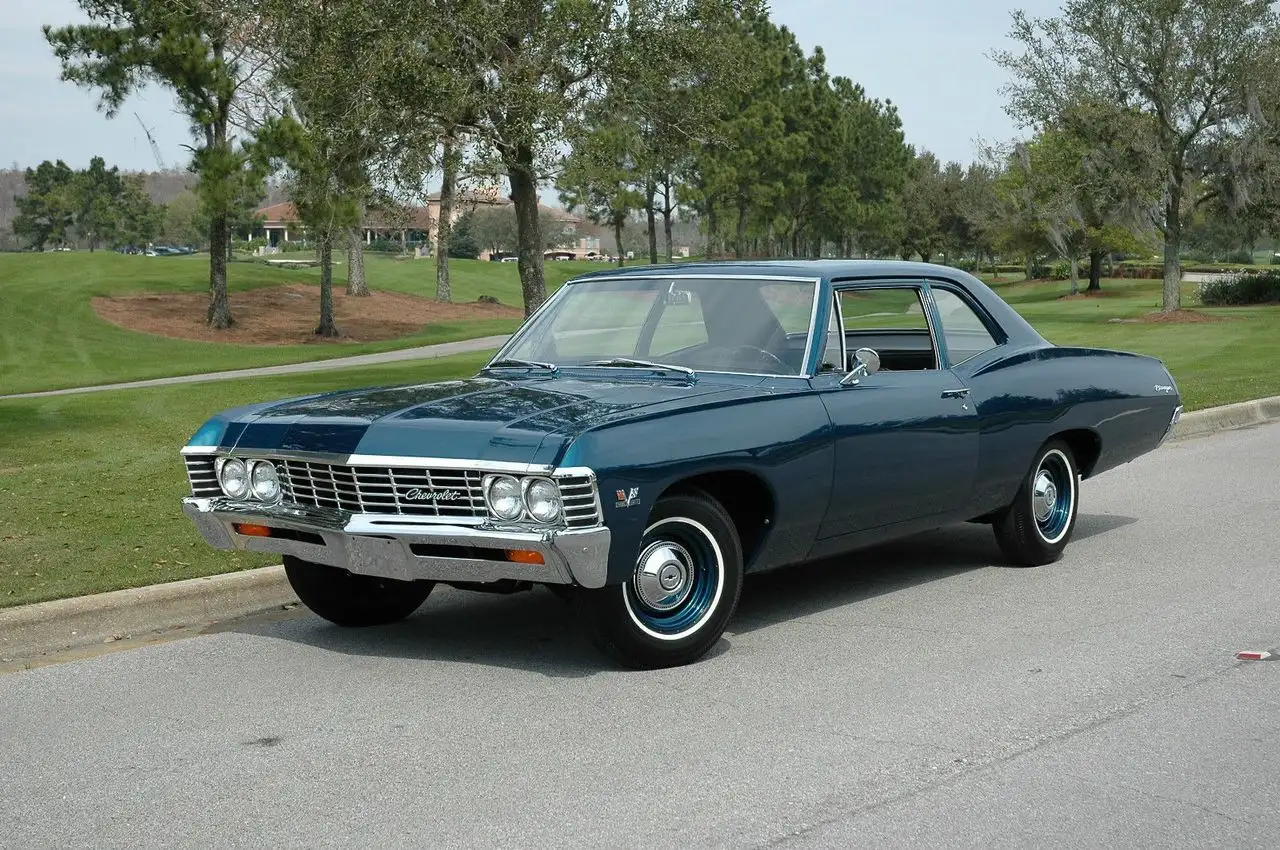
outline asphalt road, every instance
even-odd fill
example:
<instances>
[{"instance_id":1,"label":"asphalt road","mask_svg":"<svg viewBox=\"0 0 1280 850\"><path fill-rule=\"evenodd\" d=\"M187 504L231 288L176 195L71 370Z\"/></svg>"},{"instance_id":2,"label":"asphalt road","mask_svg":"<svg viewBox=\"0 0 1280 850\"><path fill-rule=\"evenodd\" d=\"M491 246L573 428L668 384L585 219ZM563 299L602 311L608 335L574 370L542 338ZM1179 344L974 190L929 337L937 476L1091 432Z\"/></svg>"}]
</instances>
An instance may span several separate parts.
<instances>
[{"instance_id":1,"label":"asphalt road","mask_svg":"<svg viewBox=\"0 0 1280 850\"><path fill-rule=\"evenodd\" d=\"M0 675L0 844L8 847L283 846L896 847L1275 847L1280 840L1280 662L1237 662L1237 650L1280 648L1280 593L1277 589L1280 425L1181 442L1086 484L1079 530L1063 562L1030 571L1001 566L988 529L965 525L878 549L845 563L799 569L749 581L739 617L717 652L700 665L655 673L620 672L606 667L571 627L563 605L545 592L500 598L442 591L406 624L362 633L342 632L301 613L192 638Z\"/></svg>"}]
</instances>

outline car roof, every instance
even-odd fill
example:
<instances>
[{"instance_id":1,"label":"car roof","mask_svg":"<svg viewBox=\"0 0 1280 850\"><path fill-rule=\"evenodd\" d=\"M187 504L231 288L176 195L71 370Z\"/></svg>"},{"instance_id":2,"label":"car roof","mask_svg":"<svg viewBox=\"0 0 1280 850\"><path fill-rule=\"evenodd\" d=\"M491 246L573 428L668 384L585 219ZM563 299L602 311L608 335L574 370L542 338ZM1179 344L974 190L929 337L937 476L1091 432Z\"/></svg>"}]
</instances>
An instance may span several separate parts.
<instances>
[{"instance_id":1,"label":"car roof","mask_svg":"<svg viewBox=\"0 0 1280 850\"><path fill-rule=\"evenodd\" d=\"M575 277L569 283L629 276L641 277L715 274L729 276L738 275L747 276L776 275L782 277L798 277L829 280L847 277L862 277L866 276L899 277L904 276L941 278L962 281L969 276L956 269L936 264L893 260L825 259L784 259L780 260L737 260L689 262L640 266L594 271Z\"/></svg>"}]
</instances>

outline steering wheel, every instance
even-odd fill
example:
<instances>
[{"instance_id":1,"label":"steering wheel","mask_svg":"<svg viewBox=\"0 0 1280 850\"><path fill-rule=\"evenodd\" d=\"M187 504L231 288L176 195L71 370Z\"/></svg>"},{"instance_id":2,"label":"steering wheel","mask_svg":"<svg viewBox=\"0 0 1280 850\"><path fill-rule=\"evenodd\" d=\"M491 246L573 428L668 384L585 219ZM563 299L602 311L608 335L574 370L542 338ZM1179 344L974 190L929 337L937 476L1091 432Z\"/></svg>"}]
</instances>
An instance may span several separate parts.
<instances>
[{"instance_id":1,"label":"steering wheel","mask_svg":"<svg viewBox=\"0 0 1280 850\"><path fill-rule=\"evenodd\" d=\"M748 355L754 360L768 362L774 364L785 374L790 371L790 367L778 357L767 350L750 345L742 344L731 348L725 347L718 347L714 350L728 352L731 358L738 358L744 354Z\"/></svg>"}]
</instances>

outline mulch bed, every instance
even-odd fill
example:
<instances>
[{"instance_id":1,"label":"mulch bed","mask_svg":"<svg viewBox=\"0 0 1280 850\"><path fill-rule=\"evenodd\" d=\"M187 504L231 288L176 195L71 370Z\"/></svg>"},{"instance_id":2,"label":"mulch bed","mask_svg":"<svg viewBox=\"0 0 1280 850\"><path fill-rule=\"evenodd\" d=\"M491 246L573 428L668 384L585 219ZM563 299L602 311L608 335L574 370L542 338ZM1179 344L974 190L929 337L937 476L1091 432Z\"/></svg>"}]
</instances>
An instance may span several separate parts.
<instances>
[{"instance_id":1,"label":"mulch bed","mask_svg":"<svg viewBox=\"0 0 1280 850\"><path fill-rule=\"evenodd\" d=\"M524 310L507 305L477 302L441 304L430 298L398 293L376 292L366 297L348 297L340 287L334 287L334 317L342 336L331 339L318 337L313 333L319 318L319 288L314 285L294 283L230 293L230 303L235 325L227 330L211 330L204 322L209 299L206 293L157 293L91 299L93 308L102 319L129 330L192 341L223 342L247 345L340 344L396 339L414 334L428 324L483 319L522 319Z\"/></svg>"}]
</instances>

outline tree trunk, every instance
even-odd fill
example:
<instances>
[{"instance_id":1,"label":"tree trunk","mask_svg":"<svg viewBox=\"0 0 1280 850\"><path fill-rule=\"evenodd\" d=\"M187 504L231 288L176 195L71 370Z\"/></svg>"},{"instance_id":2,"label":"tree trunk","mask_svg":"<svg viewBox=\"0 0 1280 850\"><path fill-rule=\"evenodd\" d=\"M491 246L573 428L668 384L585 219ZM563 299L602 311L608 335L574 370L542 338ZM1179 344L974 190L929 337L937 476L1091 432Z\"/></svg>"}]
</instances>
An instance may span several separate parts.
<instances>
[{"instance_id":1,"label":"tree trunk","mask_svg":"<svg viewBox=\"0 0 1280 850\"><path fill-rule=\"evenodd\" d=\"M339 331L334 321L333 308L332 279L332 245L333 239L331 234L326 233L320 236L318 248L320 257L321 271L320 323L315 331L316 335L326 337L339 337Z\"/></svg>"},{"instance_id":2,"label":"tree trunk","mask_svg":"<svg viewBox=\"0 0 1280 850\"><path fill-rule=\"evenodd\" d=\"M1034 254L1028 253L1025 258L1025 276L1028 281L1032 280L1033 278L1035 268L1034 259Z\"/></svg>"},{"instance_id":3,"label":"tree trunk","mask_svg":"<svg viewBox=\"0 0 1280 850\"><path fill-rule=\"evenodd\" d=\"M648 245L651 265L657 265L659 261L657 241L655 204L654 200L657 190L656 182L651 177L646 183L645 209L648 229Z\"/></svg>"},{"instance_id":4,"label":"tree trunk","mask_svg":"<svg viewBox=\"0 0 1280 850\"><path fill-rule=\"evenodd\" d=\"M443 173L440 195L439 218L437 225L436 264L436 301L443 303L451 303L451 290L449 274L449 248L451 236L453 201L456 187L458 166L454 140L450 132L444 136L442 147Z\"/></svg>"},{"instance_id":5,"label":"tree trunk","mask_svg":"<svg viewBox=\"0 0 1280 850\"><path fill-rule=\"evenodd\" d=\"M533 148L527 145L517 145L511 150L507 164L512 191L511 195L517 219L518 270L520 276L526 317L531 316L547 299L544 272L544 261L540 231L537 187L535 178Z\"/></svg>"},{"instance_id":6,"label":"tree trunk","mask_svg":"<svg viewBox=\"0 0 1280 850\"><path fill-rule=\"evenodd\" d=\"M1101 291L1101 287L1100 282L1104 252L1098 250L1090 251L1090 271L1089 284L1086 291L1093 292Z\"/></svg>"},{"instance_id":7,"label":"tree trunk","mask_svg":"<svg viewBox=\"0 0 1280 850\"><path fill-rule=\"evenodd\" d=\"M365 275L364 254L364 242L359 228L347 228L348 254L348 278L346 294L350 296L363 297L370 295Z\"/></svg>"},{"instance_id":8,"label":"tree trunk","mask_svg":"<svg viewBox=\"0 0 1280 850\"><path fill-rule=\"evenodd\" d=\"M1179 310L1181 305L1180 285L1182 276L1180 260L1181 226L1180 190L1182 181L1177 180L1177 191L1171 191L1166 207L1166 216L1163 255L1163 293L1162 312L1171 312Z\"/></svg>"},{"instance_id":9,"label":"tree trunk","mask_svg":"<svg viewBox=\"0 0 1280 850\"><path fill-rule=\"evenodd\" d=\"M719 219L716 206L708 200L706 208L707 214L707 230L706 259L717 259L719 255Z\"/></svg>"},{"instance_id":10,"label":"tree trunk","mask_svg":"<svg viewBox=\"0 0 1280 850\"><path fill-rule=\"evenodd\" d=\"M735 236L735 252L736 258L740 259L744 257L747 249L746 238L747 216L747 209L745 205L739 204L738 217Z\"/></svg>"},{"instance_id":11,"label":"tree trunk","mask_svg":"<svg viewBox=\"0 0 1280 850\"><path fill-rule=\"evenodd\" d=\"M667 263L673 262L672 204L671 206L671 198L670 178L668 175L663 184L663 208L665 251L665 258Z\"/></svg>"},{"instance_id":12,"label":"tree trunk","mask_svg":"<svg viewBox=\"0 0 1280 850\"><path fill-rule=\"evenodd\" d=\"M1079 293L1079 270L1077 257L1073 256L1069 258L1070 276L1070 295L1076 295Z\"/></svg>"},{"instance_id":13,"label":"tree trunk","mask_svg":"<svg viewBox=\"0 0 1280 850\"><path fill-rule=\"evenodd\" d=\"M227 214L223 212L213 214L210 225L210 301L206 319L208 326L217 329L228 329L235 323L230 310L227 286Z\"/></svg>"},{"instance_id":14,"label":"tree trunk","mask_svg":"<svg viewBox=\"0 0 1280 850\"><path fill-rule=\"evenodd\" d=\"M619 217L615 217L613 223L615 239L615 244L617 252L617 266L620 268L625 265L625 256L623 248L623 220Z\"/></svg>"}]
</instances>

